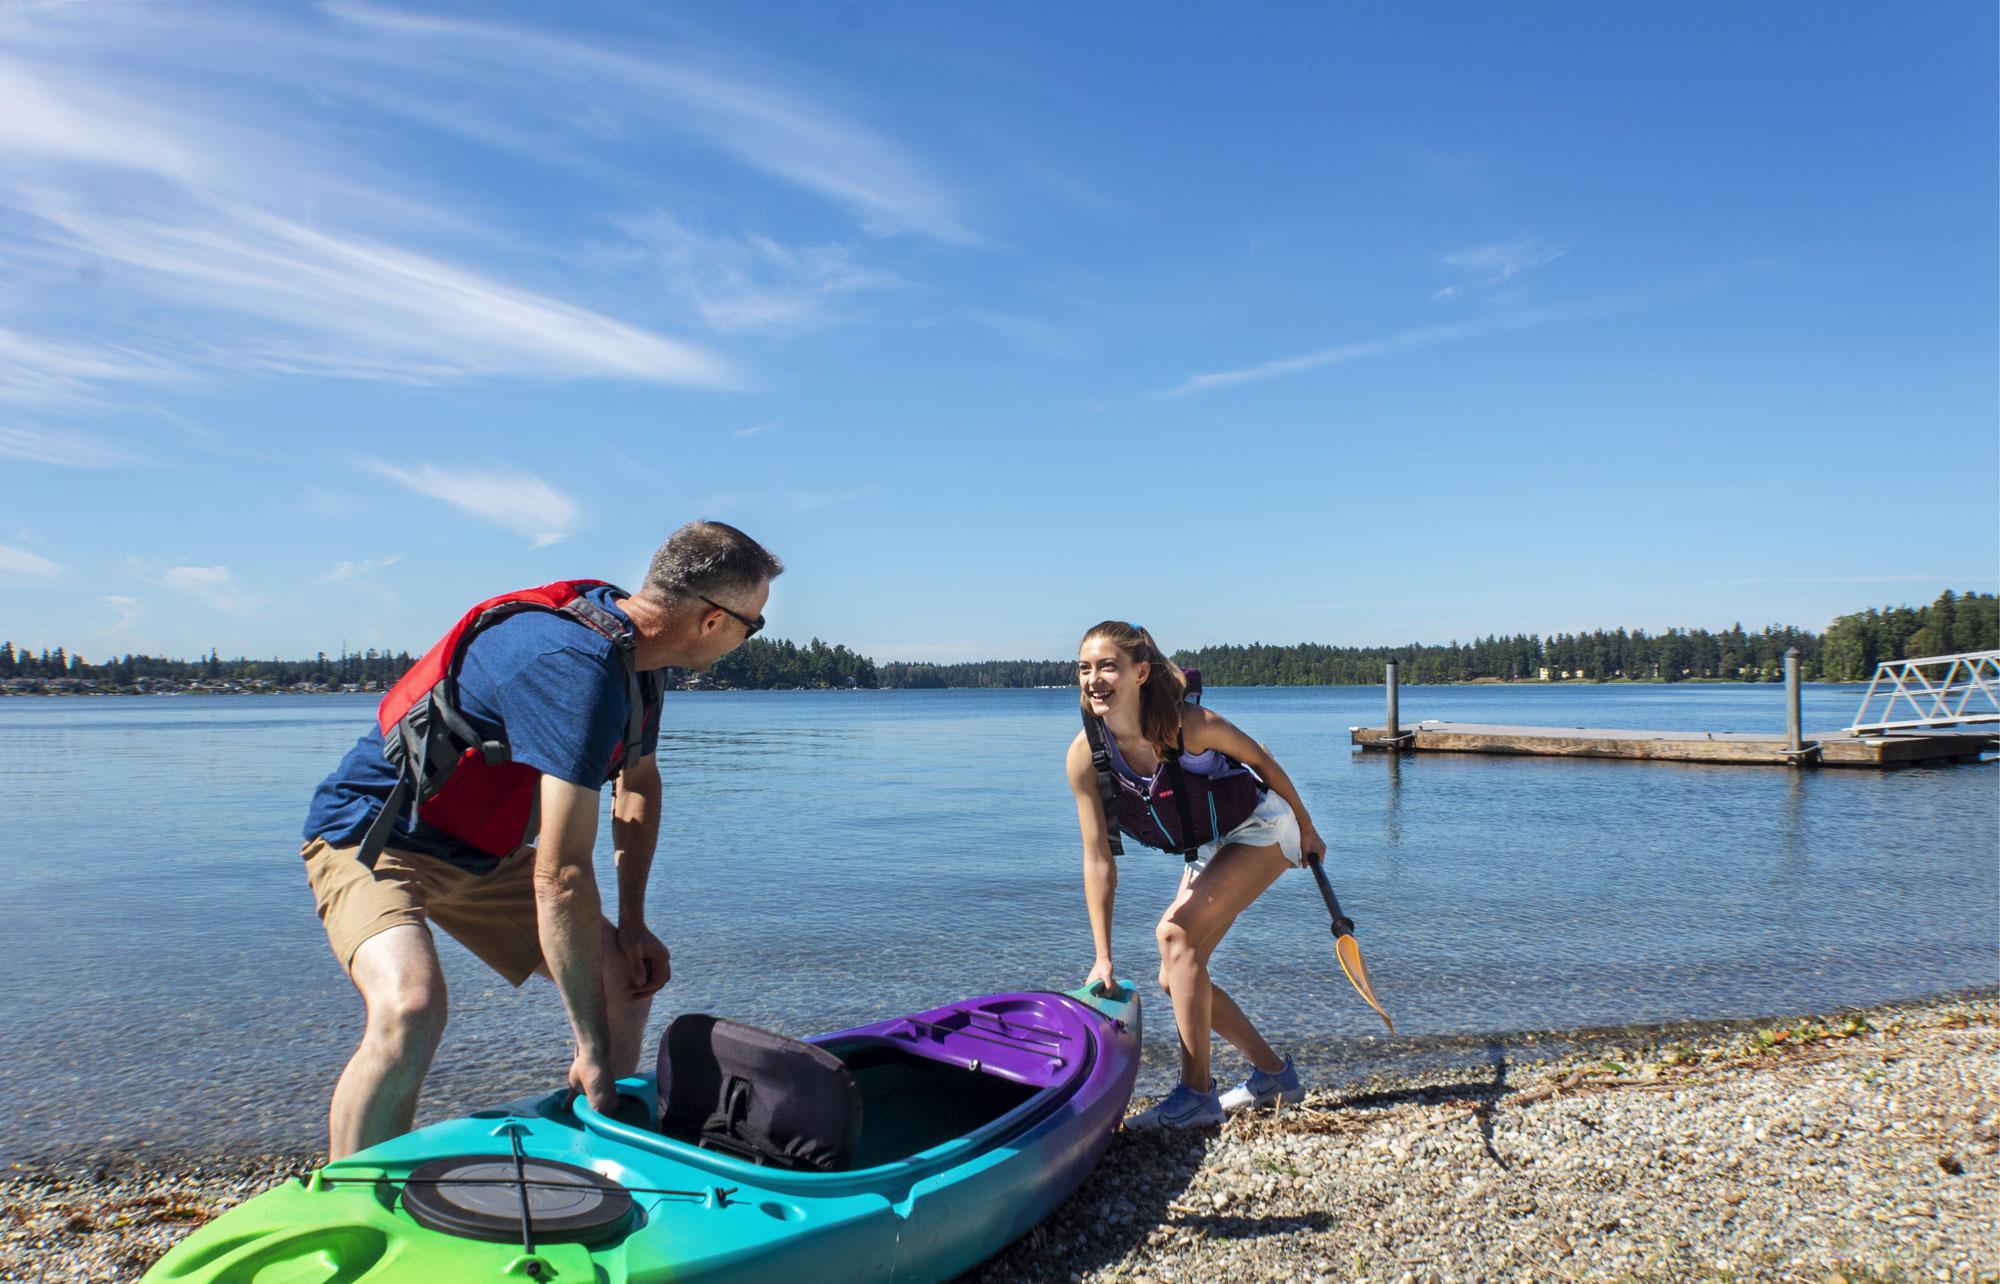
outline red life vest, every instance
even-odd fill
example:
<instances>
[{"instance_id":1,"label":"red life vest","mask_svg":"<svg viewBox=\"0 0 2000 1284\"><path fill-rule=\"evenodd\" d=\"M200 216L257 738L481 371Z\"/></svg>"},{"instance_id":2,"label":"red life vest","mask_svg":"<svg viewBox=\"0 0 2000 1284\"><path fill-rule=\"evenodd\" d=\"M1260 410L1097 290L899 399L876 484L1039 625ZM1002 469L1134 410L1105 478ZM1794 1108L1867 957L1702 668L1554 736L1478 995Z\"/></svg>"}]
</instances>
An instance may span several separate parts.
<instances>
[{"instance_id":1,"label":"red life vest","mask_svg":"<svg viewBox=\"0 0 2000 1284\"><path fill-rule=\"evenodd\" d=\"M377 713L385 757L398 771L398 782L364 836L358 858L372 867L391 834L395 816L414 800L413 817L469 846L498 857L521 847L535 814L539 770L513 761L507 740L483 740L460 710L458 680L468 647L486 628L526 611L551 611L605 636L623 662L629 705L627 729L608 763L606 780L614 778L641 740L646 714L662 688L657 674L637 671L631 629L584 593L610 585L598 580L573 580L502 594L474 606L385 694Z\"/></svg>"}]
</instances>

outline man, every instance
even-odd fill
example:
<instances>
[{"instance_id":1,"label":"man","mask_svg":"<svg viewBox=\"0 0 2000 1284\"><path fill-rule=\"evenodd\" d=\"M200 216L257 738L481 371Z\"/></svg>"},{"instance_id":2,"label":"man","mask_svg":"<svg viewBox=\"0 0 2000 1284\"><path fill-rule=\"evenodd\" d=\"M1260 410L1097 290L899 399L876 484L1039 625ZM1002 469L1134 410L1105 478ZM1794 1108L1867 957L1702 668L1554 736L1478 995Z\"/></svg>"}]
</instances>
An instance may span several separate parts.
<instances>
[{"instance_id":1,"label":"man","mask_svg":"<svg viewBox=\"0 0 2000 1284\"><path fill-rule=\"evenodd\" d=\"M446 1022L446 990L428 923L435 922L516 987L536 972L554 979L577 1041L568 1082L600 1110L615 1105L615 1079L635 1070L653 993L669 979L669 952L645 923L645 892L659 827L661 786L655 760L662 684L656 671L671 666L702 671L761 629L769 587L783 563L738 529L705 520L681 527L656 552L643 588L631 597L599 581L569 581L495 598L473 609L385 698L376 722L315 793L304 829L306 872L331 945L366 1005L365 1034L334 1090L328 1150L333 1159L409 1130L421 1086ZM615 781L612 822L619 904L616 924L602 914L592 862L601 787Z\"/></svg>"}]
</instances>

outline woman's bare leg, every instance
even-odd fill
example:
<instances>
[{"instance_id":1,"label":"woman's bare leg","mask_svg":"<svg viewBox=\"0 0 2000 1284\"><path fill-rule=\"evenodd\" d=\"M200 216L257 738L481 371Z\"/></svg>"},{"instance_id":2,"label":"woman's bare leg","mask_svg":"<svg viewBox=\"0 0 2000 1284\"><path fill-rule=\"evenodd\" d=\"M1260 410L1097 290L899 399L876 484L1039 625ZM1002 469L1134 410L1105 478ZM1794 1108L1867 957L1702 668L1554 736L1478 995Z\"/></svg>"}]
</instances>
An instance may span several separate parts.
<instances>
[{"instance_id":1,"label":"woman's bare leg","mask_svg":"<svg viewBox=\"0 0 2000 1284\"><path fill-rule=\"evenodd\" d=\"M1283 1067L1284 1061L1261 1035L1236 1003L1222 988L1211 981L1211 1029L1245 1055L1256 1068L1268 1074L1277 1074Z\"/></svg>"},{"instance_id":2,"label":"woman's bare leg","mask_svg":"<svg viewBox=\"0 0 2000 1284\"><path fill-rule=\"evenodd\" d=\"M1214 987L1207 974L1207 961L1238 914L1261 895L1289 865L1276 845L1252 847L1232 843L1215 855L1199 878L1188 879L1155 930L1161 957L1160 981L1171 999L1180 1038L1183 1082L1199 1090L1213 1090L1210 1068L1210 1033L1217 1016ZM1262 1042L1237 1006L1224 995L1223 1023L1239 1022L1252 1040Z\"/></svg>"}]
</instances>

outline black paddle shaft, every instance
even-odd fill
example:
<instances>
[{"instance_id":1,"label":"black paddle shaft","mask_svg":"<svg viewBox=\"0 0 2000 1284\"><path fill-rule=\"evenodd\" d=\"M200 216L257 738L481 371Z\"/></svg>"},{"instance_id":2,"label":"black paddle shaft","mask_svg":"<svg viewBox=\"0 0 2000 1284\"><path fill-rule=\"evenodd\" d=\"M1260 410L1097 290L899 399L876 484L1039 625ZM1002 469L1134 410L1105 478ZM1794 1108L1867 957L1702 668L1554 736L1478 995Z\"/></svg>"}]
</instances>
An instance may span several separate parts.
<instances>
[{"instance_id":1,"label":"black paddle shaft","mask_svg":"<svg viewBox=\"0 0 2000 1284\"><path fill-rule=\"evenodd\" d=\"M1307 858L1307 862L1316 880L1320 892L1330 914L1332 934L1336 937L1353 934L1354 923L1343 914L1336 896L1324 872L1321 857L1314 855Z\"/></svg>"}]
</instances>

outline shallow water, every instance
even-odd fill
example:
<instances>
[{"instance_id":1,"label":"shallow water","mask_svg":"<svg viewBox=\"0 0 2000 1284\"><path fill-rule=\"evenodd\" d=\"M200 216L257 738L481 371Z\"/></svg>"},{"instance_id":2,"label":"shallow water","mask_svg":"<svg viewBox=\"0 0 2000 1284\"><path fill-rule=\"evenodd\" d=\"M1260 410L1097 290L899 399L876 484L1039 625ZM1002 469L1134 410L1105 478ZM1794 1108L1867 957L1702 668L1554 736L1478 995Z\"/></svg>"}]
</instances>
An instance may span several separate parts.
<instances>
[{"instance_id":1,"label":"shallow water","mask_svg":"<svg viewBox=\"0 0 2000 1284\"><path fill-rule=\"evenodd\" d=\"M1208 702L1270 744L1298 782L1330 847L1329 869L1403 1039L1390 1040L1340 976L1310 877L1290 873L1245 914L1217 954L1213 973L1320 1084L1471 1050L1491 1033L1793 1013L1906 998L2000 982L2000 805L1993 763L1883 773L1438 755L1399 759L1350 751L1347 727L1381 721L1381 688L1216 689ZM359 1030L360 1007L324 944L295 852L306 797L368 719L368 696L0 699L0 871L10 892L0 933L0 1159L52 1151L316 1145L326 1096ZM799 1033L861 1023L976 992L1076 985L1091 962L1071 804L1060 761L1076 720L1070 691L674 694L661 750L669 816L649 902L676 969L657 1014L704 1009ZM453 1019L425 1100L425 1119L554 1085L568 1064L567 1025L551 986L536 981L518 994L446 942ZM1779 687L1404 687L1402 718L1715 730L1782 729ZM1136 848L1122 863L1116 944L1121 973L1151 982L1153 920L1172 894L1178 862ZM1861 689L1816 686L1805 693L1808 731L1848 720ZM1173 1033L1167 1005L1151 1001L1147 1087L1169 1073Z\"/></svg>"}]
</instances>

